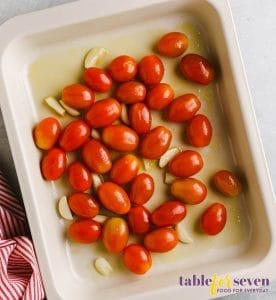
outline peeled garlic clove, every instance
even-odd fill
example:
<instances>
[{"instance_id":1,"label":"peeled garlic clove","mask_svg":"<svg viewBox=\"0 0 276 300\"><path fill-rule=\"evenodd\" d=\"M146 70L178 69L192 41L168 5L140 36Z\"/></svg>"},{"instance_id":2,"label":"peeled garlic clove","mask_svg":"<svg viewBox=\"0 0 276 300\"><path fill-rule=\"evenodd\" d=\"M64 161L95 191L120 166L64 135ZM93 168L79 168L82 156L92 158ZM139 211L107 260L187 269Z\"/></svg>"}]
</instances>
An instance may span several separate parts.
<instances>
[{"instance_id":1,"label":"peeled garlic clove","mask_svg":"<svg viewBox=\"0 0 276 300\"><path fill-rule=\"evenodd\" d=\"M73 220L73 217L70 209L68 205L67 198L66 196L62 196L59 200L58 205L58 210L61 217L67 220Z\"/></svg>"},{"instance_id":2,"label":"peeled garlic clove","mask_svg":"<svg viewBox=\"0 0 276 300\"><path fill-rule=\"evenodd\" d=\"M77 110L69 106L61 100L59 101L62 106L66 111L66 112L72 116L79 116L80 114L81 113Z\"/></svg>"},{"instance_id":3,"label":"peeled garlic clove","mask_svg":"<svg viewBox=\"0 0 276 300\"><path fill-rule=\"evenodd\" d=\"M129 123L128 113L126 104L123 103L121 106L122 108L121 114L120 119L121 117L122 122L128 125Z\"/></svg>"},{"instance_id":4,"label":"peeled garlic clove","mask_svg":"<svg viewBox=\"0 0 276 300\"><path fill-rule=\"evenodd\" d=\"M169 173L165 173L164 178L164 182L167 184L172 184L177 178L177 177Z\"/></svg>"},{"instance_id":5,"label":"peeled garlic clove","mask_svg":"<svg viewBox=\"0 0 276 300\"><path fill-rule=\"evenodd\" d=\"M102 257L98 257L94 262L94 266L98 273L104 276L106 276L110 275L113 271L113 269L109 262L104 258Z\"/></svg>"},{"instance_id":6,"label":"peeled garlic clove","mask_svg":"<svg viewBox=\"0 0 276 300\"><path fill-rule=\"evenodd\" d=\"M155 160L145 159L144 158L142 159L143 163L144 169L147 171L151 169L155 164Z\"/></svg>"},{"instance_id":7,"label":"peeled garlic clove","mask_svg":"<svg viewBox=\"0 0 276 300\"><path fill-rule=\"evenodd\" d=\"M168 163L179 151L179 149L177 148L172 148L167 151L160 157L159 162L159 166L160 168L164 168Z\"/></svg>"},{"instance_id":8,"label":"peeled garlic clove","mask_svg":"<svg viewBox=\"0 0 276 300\"><path fill-rule=\"evenodd\" d=\"M93 186L96 192L98 188L101 184L102 184L104 180L103 180L102 176L98 175L99 174L92 173Z\"/></svg>"},{"instance_id":9,"label":"peeled garlic clove","mask_svg":"<svg viewBox=\"0 0 276 300\"><path fill-rule=\"evenodd\" d=\"M92 219L95 221L102 224L103 223L110 217L102 215L97 215Z\"/></svg>"},{"instance_id":10,"label":"peeled garlic clove","mask_svg":"<svg viewBox=\"0 0 276 300\"><path fill-rule=\"evenodd\" d=\"M85 68L88 68L97 66L104 57L109 54L108 50L102 47L95 47L88 51L88 52L85 57L85 61L84 62Z\"/></svg>"},{"instance_id":11,"label":"peeled garlic clove","mask_svg":"<svg viewBox=\"0 0 276 300\"><path fill-rule=\"evenodd\" d=\"M187 230L184 225L185 224L178 223L175 227L176 233L177 231L178 238L180 242L188 244L193 243L193 239L192 238L189 234Z\"/></svg>"},{"instance_id":12,"label":"peeled garlic clove","mask_svg":"<svg viewBox=\"0 0 276 300\"><path fill-rule=\"evenodd\" d=\"M65 109L64 109L54 97L48 97L44 99L44 102L52 109L58 114L62 116L64 116L66 113Z\"/></svg>"},{"instance_id":13,"label":"peeled garlic clove","mask_svg":"<svg viewBox=\"0 0 276 300\"><path fill-rule=\"evenodd\" d=\"M100 135L99 131L93 128L91 131L91 137L95 139L100 139L101 136Z\"/></svg>"}]
</instances>

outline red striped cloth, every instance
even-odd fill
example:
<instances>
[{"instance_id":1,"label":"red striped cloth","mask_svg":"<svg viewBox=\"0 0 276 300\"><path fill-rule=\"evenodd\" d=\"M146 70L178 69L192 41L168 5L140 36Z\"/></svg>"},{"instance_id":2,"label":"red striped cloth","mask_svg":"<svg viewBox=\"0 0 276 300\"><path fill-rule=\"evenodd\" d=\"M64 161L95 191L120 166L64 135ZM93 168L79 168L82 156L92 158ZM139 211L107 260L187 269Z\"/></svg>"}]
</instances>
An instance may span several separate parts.
<instances>
[{"instance_id":1,"label":"red striped cloth","mask_svg":"<svg viewBox=\"0 0 276 300\"><path fill-rule=\"evenodd\" d=\"M0 300L17 300L21 299L26 300L39 300L45 298L45 294L40 273L31 240L28 238L29 234L26 217L23 209L17 200L1 171L0 172Z\"/></svg>"}]
</instances>

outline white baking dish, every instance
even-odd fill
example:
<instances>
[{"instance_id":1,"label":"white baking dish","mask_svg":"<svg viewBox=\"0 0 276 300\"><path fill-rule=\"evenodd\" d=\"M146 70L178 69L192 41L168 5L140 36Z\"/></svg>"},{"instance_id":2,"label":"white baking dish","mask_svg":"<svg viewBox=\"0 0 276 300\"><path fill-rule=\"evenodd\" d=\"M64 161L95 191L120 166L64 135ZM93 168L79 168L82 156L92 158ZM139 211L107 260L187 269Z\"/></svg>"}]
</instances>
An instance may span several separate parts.
<instances>
[{"instance_id":1,"label":"white baking dish","mask_svg":"<svg viewBox=\"0 0 276 300\"><path fill-rule=\"evenodd\" d=\"M250 277L275 278L276 272L272 266L276 263L275 246L276 230L273 222L276 218L276 207L251 102L228 3L222 0L140 0L96 1L92 0L73 3L30 14L17 17L5 23L0 29L0 95L1 107L17 172L48 299L122 299L128 297L132 299L167 299L171 297L178 299L204 299L209 297L209 287L179 287L179 276L189 277L193 274L203 274L207 277L213 274L228 274L232 277ZM55 185L46 183L42 180L38 166L40 155L34 145L31 130L38 119L43 113L39 109L31 92L28 73L33 61L46 53L87 46L89 39L112 31L115 35L127 30L131 33L149 22L157 22L164 21L164 26L169 24L170 20L182 13L196 19L203 28L211 56L216 58L220 67L218 89L236 164L246 177L247 183L243 205L250 222L246 232L247 238L236 247L198 251L196 255L178 260L159 264L145 277L138 277L127 274L98 279L83 274L84 265L77 269L72 257L74 253L66 246L62 222L58 218L55 208L55 202L58 192ZM81 253L75 254L81 257Z\"/></svg>"}]
</instances>

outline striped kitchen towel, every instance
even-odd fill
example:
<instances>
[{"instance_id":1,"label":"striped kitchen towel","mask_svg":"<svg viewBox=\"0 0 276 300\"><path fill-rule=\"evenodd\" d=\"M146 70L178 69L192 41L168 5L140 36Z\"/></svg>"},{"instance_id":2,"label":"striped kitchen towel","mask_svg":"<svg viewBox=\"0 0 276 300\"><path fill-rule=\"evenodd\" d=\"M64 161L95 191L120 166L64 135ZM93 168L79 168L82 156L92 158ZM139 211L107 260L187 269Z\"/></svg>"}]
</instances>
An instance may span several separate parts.
<instances>
[{"instance_id":1,"label":"striped kitchen towel","mask_svg":"<svg viewBox=\"0 0 276 300\"><path fill-rule=\"evenodd\" d=\"M26 300L40 300L45 298L45 294L42 281L32 243L28 236L30 236L26 218L24 211L22 207L17 200L1 171L0 172L0 300L17 300L21 299Z\"/></svg>"}]
</instances>

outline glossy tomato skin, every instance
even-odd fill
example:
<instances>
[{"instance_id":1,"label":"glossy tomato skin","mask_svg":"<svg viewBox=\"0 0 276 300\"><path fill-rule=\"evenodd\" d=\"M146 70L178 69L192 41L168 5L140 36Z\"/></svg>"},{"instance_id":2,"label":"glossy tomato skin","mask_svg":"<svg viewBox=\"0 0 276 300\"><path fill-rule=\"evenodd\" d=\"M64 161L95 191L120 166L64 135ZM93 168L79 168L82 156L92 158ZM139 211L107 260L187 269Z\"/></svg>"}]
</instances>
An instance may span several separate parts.
<instances>
[{"instance_id":1,"label":"glossy tomato skin","mask_svg":"<svg viewBox=\"0 0 276 300\"><path fill-rule=\"evenodd\" d=\"M114 80L119 82L123 82L131 80L136 76L137 72L137 64L135 60L131 57L127 55L122 55L117 57L109 64L108 71L111 76Z\"/></svg>"},{"instance_id":2,"label":"glossy tomato skin","mask_svg":"<svg viewBox=\"0 0 276 300\"><path fill-rule=\"evenodd\" d=\"M120 152L124 152L133 151L137 148L139 140L138 136L134 130L124 125L111 125L104 128L102 134L102 139L104 143L112 149Z\"/></svg>"},{"instance_id":3,"label":"glossy tomato skin","mask_svg":"<svg viewBox=\"0 0 276 300\"><path fill-rule=\"evenodd\" d=\"M61 131L61 127L59 121L56 119L52 117L47 117L39 122L34 129L34 137L35 143L37 147L43 150L48 150L54 147L54 146L58 139L59 135Z\"/></svg>"},{"instance_id":4,"label":"glossy tomato skin","mask_svg":"<svg viewBox=\"0 0 276 300\"><path fill-rule=\"evenodd\" d=\"M99 205L95 198L91 195L86 193L82 193L76 192L78 193L74 193L68 197L68 204L70 208L77 216L85 218L92 218L96 216L99 212Z\"/></svg>"},{"instance_id":5,"label":"glossy tomato skin","mask_svg":"<svg viewBox=\"0 0 276 300\"><path fill-rule=\"evenodd\" d=\"M138 70L139 76L143 82L147 85L154 85L160 83L164 75L164 66L162 61L158 56L154 55L149 55L142 58L138 65Z\"/></svg>"},{"instance_id":6,"label":"glossy tomato skin","mask_svg":"<svg viewBox=\"0 0 276 300\"><path fill-rule=\"evenodd\" d=\"M174 176L186 178L192 176L197 173L202 169L203 165L203 160L199 152L198 152L191 150L186 150L176 155L169 163L169 172Z\"/></svg>"},{"instance_id":7,"label":"glossy tomato skin","mask_svg":"<svg viewBox=\"0 0 276 300\"><path fill-rule=\"evenodd\" d=\"M143 157L147 159L159 159L168 149L170 145L172 138L172 134L170 130L163 126L157 126L145 135L145 136L141 142L140 147L140 152L142 156Z\"/></svg>"},{"instance_id":8,"label":"glossy tomato skin","mask_svg":"<svg viewBox=\"0 0 276 300\"><path fill-rule=\"evenodd\" d=\"M146 89L145 85L138 81L132 80L134 81L128 81L120 84L117 88L115 92L116 97L119 101L127 104L131 104L140 102L144 101L144 100L146 96Z\"/></svg>"},{"instance_id":9,"label":"glossy tomato skin","mask_svg":"<svg viewBox=\"0 0 276 300\"><path fill-rule=\"evenodd\" d=\"M52 148L46 153L42 159L41 164L41 171L44 178L44 179L49 180L56 180L60 178L63 174L65 172L67 159L64 151L58 148Z\"/></svg>"},{"instance_id":10,"label":"glossy tomato skin","mask_svg":"<svg viewBox=\"0 0 276 300\"><path fill-rule=\"evenodd\" d=\"M173 100L174 96L174 91L170 85L166 83L159 83L155 85L148 91L146 98L146 102L148 107L153 110L161 110L167 106Z\"/></svg>"},{"instance_id":11,"label":"glossy tomato skin","mask_svg":"<svg viewBox=\"0 0 276 300\"><path fill-rule=\"evenodd\" d=\"M200 227L202 231L206 234L211 235L215 235L222 231L226 223L227 217L227 213L226 209L224 205L220 203L214 203L205 210L202 215L200 221Z\"/></svg>"},{"instance_id":12,"label":"glossy tomato skin","mask_svg":"<svg viewBox=\"0 0 276 300\"><path fill-rule=\"evenodd\" d=\"M144 234L149 231L150 227L150 212L143 206L134 206L129 210L128 215L128 221L129 227L131 231L132 232L136 234Z\"/></svg>"},{"instance_id":13,"label":"glossy tomato skin","mask_svg":"<svg viewBox=\"0 0 276 300\"><path fill-rule=\"evenodd\" d=\"M158 207L152 212L151 217L151 222L155 225L159 227L169 226L173 226L175 225L185 218L186 214L186 209L185 205L181 202L180 201L172 200L173 201L168 201L164 203Z\"/></svg>"},{"instance_id":14,"label":"glossy tomato skin","mask_svg":"<svg viewBox=\"0 0 276 300\"><path fill-rule=\"evenodd\" d=\"M125 266L132 272L136 274L141 275L145 274L151 267L152 263L152 260L150 252L139 244L131 244L124 249L123 254L123 261Z\"/></svg>"},{"instance_id":15,"label":"glossy tomato skin","mask_svg":"<svg viewBox=\"0 0 276 300\"><path fill-rule=\"evenodd\" d=\"M152 122L152 118L151 113L147 106L143 103L136 103L131 106L129 112L129 119L130 125L137 133L138 134L144 134L150 131L151 126Z\"/></svg>"},{"instance_id":16,"label":"glossy tomato skin","mask_svg":"<svg viewBox=\"0 0 276 300\"><path fill-rule=\"evenodd\" d=\"M207 146L210 143L212 135L212 126L209 120L205 115L200 114L196 115L190 120L186 129L187 136L189 143L195 147L203 147Z\"/></svg>"},{"instance_id":17,"label":"glossy tomato skin","mask_svg":"<svg viewBox=\"0 0 276 300\"><path fill-rule=\"evenodd\" d=\"M242 186L240 181L238 177L236 176L231 172L227 170L220 170L215 174L213 178L213 182L218 191L219 191L226 196L230 197L234 197L238 196L241 192L242 190Z\"/></svg>"},{"instance_id":18,"label":"glossy tomato skin","mask_svg":"<svg viewBox=\"0 0 276 300\"><path fill-rule=\"evenodd\" d=\"M74 162L69 165L67 170L68 178L69 183L74 190L81 192L83 192L87 190L91 187L92 181L92 177L90 172L82 162L77 161L75 162Z\"/></svg>"},{"instance_id":19,"label":"glossy tomato skin","mask_svg":"<svg viewBox=\"0 0 276 300\"><path fill-rule=\"evenodd\" d=\"M92 91L87 87L81 84L72 84L72 85L65 87L62 92L62 99L64 103L73 108L78 109L85 109L89 107L94 103L95 97L93 91Z\"/></svg>"},{"instance_id":20,"label":"glossy tomato skin","mask_svg":"<svg viewBox=\"0 0 276 300\"><path fill-rule=\"evenodd\" d=\"M199 55L195 54L186 54L182 59L180 63L180 70L183 75L186 79L197 83L203 85L207 85L211 83L214 79L215 75L214 69L213 67L207 59Z\"/></svg>"},{"instance_id":21,"label":"glossy tomato skin","mask_svg":"<svg viewBox=\"0 0 276 300\"><path fill-rule=\"evenodd\" d=\"M104 127L110 125L115 121L120 118L121 112L122 109L120 104L116 99L112 98L108 98L98 101L93 105L91 107L86 114L85 118L87 122L91 127L96 128Z\"/></svg>"},{"instance_id":22,"label":"glossy tomato skin","mask_svg":"<svg viewBox=\"0 0 276 300\"><path fill-rule=\"evenodd\" d=\"M107 172L111 169L112 165L111 156L109 150L99 141L95 139L91 139L83 146L81 154L82 154L82 158L85 163L91 171L99 174L103 174Z\"/></svg>"},{"instance_id":23,"label":"glossy tomato skin","mask_svg":"<svg viewBox=\"0 0 276 300\"><path fill-rule=\"evenodd\" d=\"M144 240L144 245L146 249L152 252L167 252L171 250L177 246L178 240L177 232L172 228L166 227L161 227L163 228L158 228L146 234Z\"/></svg>"},{"instance_id":24,"label":"glossy tomato skin","mask_svg":"<svg viewBox=\"0 0 276 300\"><path fill-rule=\"evenodd\" d=\"M193 94L186 94L180 96L176 98L168 105L167 110L167 119L172 122L184 122L190 120L196 113L200 108L201 107L201 103L197 96Z\"/></svg>"},{"instance_id":25,"label":"glossy tomato skin","mask_svg":"<svg viewBox=\"0 0 276 300\"><path fill-rule=\"evenodd\" d=\"M88 125L84 121L80 120L76 120L71 122L63 129L63 130L60 135L59 140L59 144L62 149L67 152L70 152L75 150L81 147L87 140L90 134L90 129Z\"/></svg>"},{"instance_id":26,"label":"glossy tomato skin","mask_svg":"<svg viewBox=\"0 0 276 300\"><path fill-rule=\"evenodd\" d=\"M84 71L83 78L85 82L93 91L98 92L106 92L110 90L112 86L112 79L109 74L105 71L99 68L95 67L90 67L92 68L88 68Z\"/></svg>"},{"instance_id":27,"label":"glossy tomato skin","mask_svg":"<svg viewBox=\"0 0 276 300\"><path fill-rule=\"evenodd\" d=\"M129 210L131 205L130 206L130 201L128 196L124 189L118 185L112 182L103 182L99 187L97 191L99 199L103 205L104 207L113 212L119 214L124 214L128 213Z\"/></svg>"},{"instance_id":28,"label":"glossy tomato skin","mask_svg":"<svg viewBox=\"0 0 276 300\"><path fill-rule=\"evenodd\" d=\"M118 253L122 251L126 246L128 241L129 236L129 232L127 224L125 220L121 218L116 217L112 217L107 220L104 224L102 232L102 240L105 247L108 252L113 253Z\"/></svg>"},{"instance_id":29,"label":"glossy tomato skin","mask_svg":"<svg viewBox=\"0 0 276 300\"><path fill-rule=\"evenodd\" d=\"M89 219L81 219L83 220L79 220L75 221L69 226L68 233L71 239L77 242L87 244L92 243L98 240L101 234L101 225L97 222L93 220Z\"/></svg>"},{"instance_id":30,"label":"glossy tomato skin","mask_svg":"<svg viewBox=\"0 0 276 300\"><path fill-rule=\"evenodd\" d=\"M138 158L134 155L130 154L127 154L122 157L116 160L113 164L110 174L110 179L114 182L120 185L126 184L135 178L139 170L140 162Z\"/></svg>"},{"instance_id":31,"label":"glossy tomato skin","mask_svg":"<svg viewBox=\"0 0 276 300\"><path fill-rule=\"evenodd\" d=\"M178 179L173 182L171 186L171 194L178 199L184 202L184 203L192 205L201 203L206 197L207 193L207 188L203 182L194 178L186 178L184 179Z\"/></svg>"},{"instance_id":32,"label":"glossy tomato skin","mask_svg":"<svg viewBox=\"0 0 276 300\"><path fill-rule=\"evenodd\" d=\"M157 49L160 54L169 57L176 57L181 55L185 52L188 47L188 39L186 35L184 33L180 32L169 32L161 37L157 45Z\"/></svg>"},{"instance_id":33,"label":"glossy tomato skin","mask_svg":"<svg viewBox=\"0 0 276 300\"><path fill-rule=\"evenodd\" d=\"M154 181L152 177L148 174L144 173L138 174L131 184L129 196L132 203L138 205L142 205L149 201L149 200L152 196L154 192Z\"/></svg>"}]
</instances>

